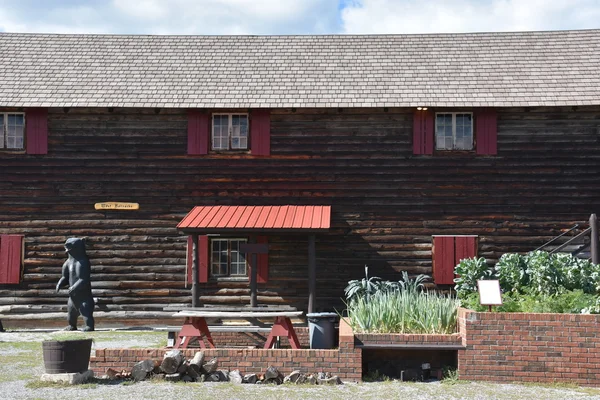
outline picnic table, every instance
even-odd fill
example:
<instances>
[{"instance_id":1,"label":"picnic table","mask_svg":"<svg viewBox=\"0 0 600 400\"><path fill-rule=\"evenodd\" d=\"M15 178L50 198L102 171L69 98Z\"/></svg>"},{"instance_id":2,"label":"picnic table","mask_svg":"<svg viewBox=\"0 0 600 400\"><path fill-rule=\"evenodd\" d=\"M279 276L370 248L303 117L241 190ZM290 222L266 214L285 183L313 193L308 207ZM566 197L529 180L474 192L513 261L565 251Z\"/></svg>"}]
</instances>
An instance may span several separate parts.
<instances>
[{"instance_id":1,"label":"picnic table","mask_svg":"<svg viewBox=\"0 0 600 400\"><path fill-rule=\"evenodd\" d=\"M173 317L184 317L185 321L178 335L178 339L174 347L176 349L180 347L187 348L192 341L197 340L201 348L211 347L215 347L206 319L251 319L260 318L269 319L273 317L274 321L264 347L266 349L270 348L278 337L284 336L288 338L290 344L293 349L300 349L300 344L295 332L290 318L294 317L298 317L302 315L303 311L262 310L224 311L212 310L209 308L201 309L186 309L173 314Z\"/></svg>"}]
</instances>

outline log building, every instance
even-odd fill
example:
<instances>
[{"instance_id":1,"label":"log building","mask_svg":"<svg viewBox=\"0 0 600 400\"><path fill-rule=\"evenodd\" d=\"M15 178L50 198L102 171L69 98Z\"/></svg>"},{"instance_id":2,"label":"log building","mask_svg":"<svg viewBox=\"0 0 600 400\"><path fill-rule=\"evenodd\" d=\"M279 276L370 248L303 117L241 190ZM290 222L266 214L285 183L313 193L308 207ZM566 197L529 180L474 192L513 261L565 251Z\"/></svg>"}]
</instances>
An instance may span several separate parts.
<instances>
[{"instance_id":1,"label":"log building","mask_svg":"<svg viewBox=\"0 0 600 400\"><path fill-rule=\"evenodd\" d=\"M101 311L151 311L192 302L190 265L197 258L199 302L207 304L246 304L250 302L250 258L239 250L249 243L264 244L268 252L256 256L258 304L284 304L315 311L342 307L343 290L349 280L363 278L366 263L370 274L397 281L401 272L432 275L432 283L446 289L452 280L452 268L460 257L479 255L493 261L505 252L531 251L576 223L584 223L600 202L600 30L581 31L419 35L320 36L159 36L0 34L0 307L4 314L64 310L67 296L54 293L65 257L63 245L67 237L85 237L92 266L93 291ZM205 209L190 225L178 230L178 225L196 206ZM250 218L252 206L264 213ZM138 204L119 208L110 202ZM309 279L312 256L315 276ZM324 223L310 230L316 220Z\"/></svg>"}]
</instances>

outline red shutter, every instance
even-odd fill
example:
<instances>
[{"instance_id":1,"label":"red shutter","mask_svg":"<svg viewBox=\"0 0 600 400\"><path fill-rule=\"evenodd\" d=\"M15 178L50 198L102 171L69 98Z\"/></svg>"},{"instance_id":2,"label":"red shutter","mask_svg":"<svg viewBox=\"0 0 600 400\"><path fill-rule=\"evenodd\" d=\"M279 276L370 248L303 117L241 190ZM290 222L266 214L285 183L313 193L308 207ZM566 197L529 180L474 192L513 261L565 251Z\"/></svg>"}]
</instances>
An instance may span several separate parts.
<instances>
[{"instance_id":1,"label":"red shutter","mask_svg":"<svg viewBox=\"0 0 600 400\"><path fill-rule=\"evenodd\" d=\"M268 110L258 109L260 110L253 110L251 115L250 128L251 154L255 156L266 156L270 155L270 111Z\"/></svg>"},{"instance_id":2,"label":"red shutter","mask_svg":"<svg viewBox=\"0 0 600 400\"><path fill-rule=\"evenodd\" d=\"M459 236L455 238L455 265L459 264L461 259L472 258L477 256L476 240L476 236Z\"/></svg>"},{"instance_id":3,"label":"red shutter","mask_svg":"<svg viewBox=\"0 0 600 400\"><path fill-rule=\"evenodd\" d=\"M414 113L413 124L413 154L419 154L432 155L434 146L434 114L430 111L417 111Z\"/></svg>"},{"instance_id":4,"label":"red shutter","mask_svg":"<svg viewBox=\"0 0 600 400\"><path fill-rule=\"evenodd\" d=\"M21 279L21 268L23 248L23 235L0 235L0 284L19 284Z\"/></svg>"},{"instance_id":5,"label":"red shutter","mask_svg":"<svg viewBox=\"0 0 600 400\"><path fill-rule=\"evenodd\" d=\"M257 254L257 283L267 283L268 279L268 253L266 254ZM257 236L257 243L262 244L268 244L268 238L265 236Z\"/></svg>"},{"instance_id":6,"label":"red shutter","mask_svg":"<svg viewBox=\"0 0 600 400\"><path fill-rule=\"evenodd\" d=\"M483 108L475 111L475 124L476 146L476 153L480 155L497 155L497 114L495 109L487 108Z\"/></svg>"},{"instance_id":7,"label":"red shutter","mask_svg":"<svg viewBox=\"0 0 600 400\"><path fill-rule=\"evenodd\" d=\"M201 112L198 110L188 110L188 155L203 155L208 154L210 138L210 126L211 128L210 114Z\"/></svg>"},{"instance_id":8,"label":"red shutter","mask_svg":"<svg viewBox=\"0 0 600 400\"><path fill-rule=\"evenodd\" d=\"M455 252L454 237L442 236L435 236L434 241L433 276L435 284L454 284Z\"/></svg>"},{"instance_id":9,"label":"red shutter","mask_svg":"<svg viewBox=\"0 0 600 400\"><path fill-rule=\"evenodd\" d=\"M27 154L37 155L42 154L47 154L48 150L48 110L45 108L30 108L26 110L26 150Z\"/></svg>"},{"instance_id":10,"label":"red shutter","mask_svg":"<svg viewBox=\"0 0 600 400\"><path fill-rule=\"evenodd\" d=\"M209 240L207 235L200 235L199 238L198 250L199 276L199 282L204 283L208 282L209 272L209 264L210 255Z\"/></svg>"}]
</instances>

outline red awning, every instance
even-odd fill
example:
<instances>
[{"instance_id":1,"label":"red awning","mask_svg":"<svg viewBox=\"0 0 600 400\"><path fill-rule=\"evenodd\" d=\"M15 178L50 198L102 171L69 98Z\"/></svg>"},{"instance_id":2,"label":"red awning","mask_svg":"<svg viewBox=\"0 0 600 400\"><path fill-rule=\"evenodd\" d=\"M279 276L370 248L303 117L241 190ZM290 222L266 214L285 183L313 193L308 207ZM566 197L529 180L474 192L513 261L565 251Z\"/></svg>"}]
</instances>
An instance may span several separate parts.
<instances>
[{"instance_id":1,"label":"red awning","mask_svg":"<svg viewBox=\"0 0 600 400\"><path fill-rule=\"evenodd\" d=\"M324 230L330 228L331 206L289 206L195 206L178 225L178 229L185 231L208 232L232 230L238 231L243 230L255 231L260 230Z\"/></svg>"}]
</instances>

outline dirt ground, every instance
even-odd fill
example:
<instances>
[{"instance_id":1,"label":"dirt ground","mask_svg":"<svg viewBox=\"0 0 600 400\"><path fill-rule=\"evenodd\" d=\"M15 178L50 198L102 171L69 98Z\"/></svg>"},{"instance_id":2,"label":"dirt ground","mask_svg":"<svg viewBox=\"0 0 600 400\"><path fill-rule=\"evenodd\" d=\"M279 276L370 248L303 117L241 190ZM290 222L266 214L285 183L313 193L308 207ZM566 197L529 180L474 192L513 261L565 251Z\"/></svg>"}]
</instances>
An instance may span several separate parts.
<instances>
[{"instance_id":1,"label":"dirt ground","mask_svg":"<svg viewBox=\"0 0 600 400\"><path fill-rule=\"evenodd\" d=\"M343 399L456 399L600 399L600 388L583 388L566 384L536 385L476 383L450 379L442 382L428 383L405 383L393 381L362 383L347 383L341 386L247 385L236 385L228 383L185 383L111 381L96 379L91 383L75 386L53 385L42 383L39 379L44 371L41 346L43 340L56 340L92 337L96 348L119 347L128 348L157 347L166 345L166 332L146 331L103 331L88 333L14 331L0 334L0 392L5 399L66 399L75 398L98 399L157 399L168 398L187 399L305 399L322 398L330 400Z\"/></svg>"}]
</instances>

